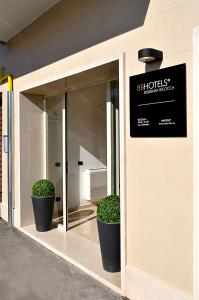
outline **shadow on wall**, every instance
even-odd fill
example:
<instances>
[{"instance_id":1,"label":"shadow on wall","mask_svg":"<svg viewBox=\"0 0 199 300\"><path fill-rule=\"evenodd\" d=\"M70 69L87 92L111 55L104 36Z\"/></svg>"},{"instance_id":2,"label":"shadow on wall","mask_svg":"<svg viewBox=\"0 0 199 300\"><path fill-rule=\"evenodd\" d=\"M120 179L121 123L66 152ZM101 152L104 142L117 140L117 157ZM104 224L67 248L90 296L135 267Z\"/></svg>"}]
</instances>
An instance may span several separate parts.
<instances>
[{"instance_id":1,"label":"shadow on wall","mask_svg":"<svg viewBox=\"0 0 199 300\"><path fill-rule=\"evenodd\" d=\"M149 4L150 0L90 0L80 1L82 0L70 1L62 0L9 41L6 46L0 49L0 56L7 70L15 76L13 77L18 77L82 50L134 29L143 25Z\"/></svg>"}]
</instances>

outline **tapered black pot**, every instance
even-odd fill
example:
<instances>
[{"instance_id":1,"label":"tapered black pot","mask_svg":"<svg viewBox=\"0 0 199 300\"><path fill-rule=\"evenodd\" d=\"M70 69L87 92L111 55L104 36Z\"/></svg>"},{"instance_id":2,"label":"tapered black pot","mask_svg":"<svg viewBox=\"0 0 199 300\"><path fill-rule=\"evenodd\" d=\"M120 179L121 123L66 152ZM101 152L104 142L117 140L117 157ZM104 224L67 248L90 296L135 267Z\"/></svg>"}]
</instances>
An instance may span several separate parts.
<instances>
[{"instance_id":1,"label":"tapered black pot","mask_svg":"<svg viewBox=\"0 0 199 300\"><path fill-rule=\"evenodd\" d=\"M48 197L38 197L40 198L34 197L32 195L32 200L34 215L36 227L37 231L43 232L45 231L49 231L52 227L52 222L54 205L54 201L55 197L54 196Z\"/></svg>"},{"instance_id":2,"label":"tapered black pot","mask_svg":"<svg viewBox=\"0 0 199 300\"><path fill-rule=\"evenodd\" d=\"M100 244L101 252L103 267L106 271L111 272L119 272L121 268L120 257L120 224L110 224L104 223L98 220L97 222Z\"/></svg>"}]
</instances>

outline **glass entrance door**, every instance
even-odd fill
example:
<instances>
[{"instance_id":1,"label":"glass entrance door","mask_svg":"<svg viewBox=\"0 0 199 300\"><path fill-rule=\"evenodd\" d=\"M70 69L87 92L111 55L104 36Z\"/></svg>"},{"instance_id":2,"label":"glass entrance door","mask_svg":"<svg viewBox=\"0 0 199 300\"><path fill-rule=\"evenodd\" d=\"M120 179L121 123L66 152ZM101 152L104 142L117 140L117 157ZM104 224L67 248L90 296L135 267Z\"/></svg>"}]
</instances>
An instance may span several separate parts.
<instances>
[{"instance_id":1,"label":"glass entrance door","mask_svg":"<svg viewBox=\"0 0 199 300\"><path fill-rule=\"evenodd\" d=\"M119 139L119 84L118 80L110 82L107 92L107 149L107 189L108 194L115 194L120 195L120 161L119 156L120 158Z\"/></svg>"}]
</instances>

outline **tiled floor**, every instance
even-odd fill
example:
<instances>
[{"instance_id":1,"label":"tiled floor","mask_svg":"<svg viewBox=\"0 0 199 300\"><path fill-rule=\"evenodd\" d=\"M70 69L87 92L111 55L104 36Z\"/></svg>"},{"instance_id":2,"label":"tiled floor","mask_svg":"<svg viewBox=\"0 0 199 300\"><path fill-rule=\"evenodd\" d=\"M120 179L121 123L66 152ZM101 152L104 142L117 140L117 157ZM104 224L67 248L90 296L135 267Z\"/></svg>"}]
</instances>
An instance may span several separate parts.
<instances>
[{"instance_id":1,"label":"tiled floor","mask_svg":"<svg viewBox=\"0 0 199 300\"><path fill-rule=\"evenodd\" d=\"M96 278L101 280L102 279L119 288L120 288L120 273L110 273L105 271L102 266L100 249L97 229L96 218L96 205L87 205L76 211L74 211L69 214L69 231L66 232L60 231L60 229L55 228L50 231L42 233L43 232L37 232L34 225L23 227L23 231L36 240L47 247L54 252L73 263L77 266L81 268L89 273Z\"/></svg>"},{"instance_id":2,"label":"tiled floor","mask_svg":"<svg viewBox=\"0 0 199 300\"><path fill-rule=\"evenodd\" d=\"M96 217L96 212L97 208L96 205L89 204L91 205L84 206L76 211L74 212L69 213L69 230L70 230L75 233L97 244L99 244L99 240L98 235Z\"/></svg>"}]
</instances>

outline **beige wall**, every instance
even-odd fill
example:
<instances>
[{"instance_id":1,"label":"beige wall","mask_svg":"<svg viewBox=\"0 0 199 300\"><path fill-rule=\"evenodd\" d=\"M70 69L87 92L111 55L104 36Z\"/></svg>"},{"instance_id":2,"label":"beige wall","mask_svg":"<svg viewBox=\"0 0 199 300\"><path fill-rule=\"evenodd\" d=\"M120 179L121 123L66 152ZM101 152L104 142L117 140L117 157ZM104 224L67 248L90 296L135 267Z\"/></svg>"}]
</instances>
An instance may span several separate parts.
<instances>
[{"instance_id":1,"label":"beige wall","mask_svg":"<svg viewBox=\"0 0 199 300\"><path fill-rule=\"evenodd\" d=\"M20 163L20 196L21 206L20 210L21 226L29 225L34 223L31 194L32 194L32 186L34 182L40 179L43 179L45 174L44 165L44 127L43 100L43 96L26 94L21 94L20 97Z\"/></svg>"},{"instance_id":2,"label":"beige wall","mask_svg":"<svg viewBox=\"0 0 199 300\"><path fill-rule=\"evenodd\" d=\"M126 263L128 267L126 286L128 296L133 298L134 290L130 281L131 273L134 268L151 276L168 286L188 294L192 294L192 274L193 270L192 257L193 250L192 245L193 222L192 215L192 34L193 28L199 24L199 2L195 0L190 1L184 0L171 0L165 1L151 0L143 26L117 37L83 51L15 80L14 84L15 94L16 121L19 116L19 90L27 89L33 85L38 85L44 81L52 81L60 77L64 77L71 72L103 60L125 53L125 64L124 68L125 82L126 105L125 116L125 152L126 156L125 173L126 177L125 186L126 195L125 199L126 211L126 237ZM160 68L182 63L187 63L187 100L188 134L187 138L131 139L129 133L129 76L145 72L145 65L137 60L137 50L150 46L164 51L164 59ZM19 149L16 141L15 153L15 179L16 225L20 227L20 194L17 186L23 186L23 181L18 179L19 166L17 160L19 156ZM16 122L15 129L15 136L17 141L20 136L19 128ZM24 158L20 155L22 165ZM21 114L20 118L25 117Z\"/></svg>"},{"instance_id":3,"label":"beige wall","mask_svg":"<svg viewBox=\"0 0 199 300\"><path fill-rule=\"evenodd\" d=\"M126 160L127 164L126 172L127 178L126 187L127 199L127 264L164 281L169 285L188 293L192 295L192 250L192 168L192 49L192 28L198 24L199 20L195 12L199 7L196 1L186 2L169 1L159 6L159 1L151 1L144 29L139 31L137 49L148 46L163 50L164 54L163 67L185 62L187 66L187 102L188 124L188 137L176 139L130 139L129 134L129 113L126 114L127 120ZM143 65L136 66L131 58L127 56L127 74L135 74L145 71L140 69ZM127 274L129 281L131 280L131 274ZM172 4L177 7L171 9ZM127 112L128 110L128 98L127 100Z\"/></svg>"}]
</instances>

